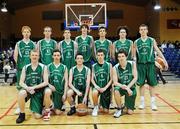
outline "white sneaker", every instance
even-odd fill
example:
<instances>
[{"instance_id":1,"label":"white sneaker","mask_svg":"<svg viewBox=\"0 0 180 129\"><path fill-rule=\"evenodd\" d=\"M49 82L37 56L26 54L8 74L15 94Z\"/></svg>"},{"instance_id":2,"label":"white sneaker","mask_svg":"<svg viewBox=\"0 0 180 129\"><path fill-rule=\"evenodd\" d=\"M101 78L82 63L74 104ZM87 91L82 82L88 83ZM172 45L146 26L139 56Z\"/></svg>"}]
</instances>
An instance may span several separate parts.
<instances>
[{"instance_id":1,"label":"white sneaker","mask_svg":"<svg viewBox=\"0 0 180 129\"><path fill-rule=\"evenodd\" d=\"M151 104L151 108L153 111L157 111L157 107L153 101Z\"/></svg>"},{"instance_id":2,"label":"white sneaker","mask_svg":"<svg viewBox=\"0 0 180 129\"><path fill-rule=\"evenodd\" d=\"M20 113L20 109L21 108L17 107L14 113L15 115L19 115Z\"/></svg>"},{"instance_id":3,"label":"white sneaker","mask_svg":"<svg viewBox=\"0 0 180 129\"><path fill-rule=\"evenodd\" d=\"M113 116L116 118L119 118L121 116L122 112L122 110L116 110L116 111Z\"/></svg>"},{"instance_id":4,"label":"white sneaker","mask_svg":"<svg viewBox=\"0 0 180 129\"><path fill-rule=\"evenodd\" d=\"M145 106L144 102L141 101L141 104L139 105L139 109L142 110L146 107Z\"/></svg>"},{"instance_id":5,"label":"white sneaker","mask_svg":"<svg viewBox=\"0 0 180 129\"><path fill-rule=\"evenodd\" d=\"M98 106L94 106L94 108L92 112L92 116L97 116L98 114L99 107Z\"/></svg>"},{"instance_id":6,"label":"white sneaker","mask_svg":"<svg viewBox=\"0 0 180 129\"><path fill-rule=\"evenodd\" d=\"M65 111L66 109L66 105L64 103L61 109L61 111Z\"/></svg>"},{"instance_id":7,"label":"white sneaker","mask_svg":"<svg viewBox=\"0 0 180 129\"><path fill-rule=\"evenodd\" d=\"M114 107L113 103L110 103L110 109L114 109Z\"/></svg>"}]
</instances>

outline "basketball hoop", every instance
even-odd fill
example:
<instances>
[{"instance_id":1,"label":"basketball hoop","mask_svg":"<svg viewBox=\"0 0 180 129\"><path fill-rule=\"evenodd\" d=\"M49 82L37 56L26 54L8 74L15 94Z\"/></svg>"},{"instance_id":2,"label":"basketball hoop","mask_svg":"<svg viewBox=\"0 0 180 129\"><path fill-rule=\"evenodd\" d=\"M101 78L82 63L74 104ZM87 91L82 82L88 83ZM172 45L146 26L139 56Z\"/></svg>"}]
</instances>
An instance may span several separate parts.
<instances>
[{"instance_id":1,"label":"basketball hoop","mask_svg":"<svg viewBox=\"0 0 180 129\"><path fill-rule=\"evenodd\" d=\"M107 18L106 3L79 3L77 4L65 4L65 28L75 29L79 29L82 24L85 24L89 26L89 28L94 29L98 29L99 25L102 24L106 27L107 27ZM72 23L73 20L73 25Z\"/></svg>"}]
</instances>

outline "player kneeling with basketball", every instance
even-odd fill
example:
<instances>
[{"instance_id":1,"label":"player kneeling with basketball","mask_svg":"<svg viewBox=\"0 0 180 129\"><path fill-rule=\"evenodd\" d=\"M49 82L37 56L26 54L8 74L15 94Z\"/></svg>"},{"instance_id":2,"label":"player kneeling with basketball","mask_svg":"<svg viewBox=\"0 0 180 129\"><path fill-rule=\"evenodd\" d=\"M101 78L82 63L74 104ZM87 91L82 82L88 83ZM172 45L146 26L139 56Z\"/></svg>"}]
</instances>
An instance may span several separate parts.
<instances>
[{"instance_id":1,"label":"player kneeling with basketball","mask_svg":"<svg viewBox=\"0 0 180 129\"><path fill-rule=\"evenodd\" d=\"M23 88L19 91L18 96L18 104L20 108L20 112L19 117L16 119L16 123L22 123L25 119L25 99L28 97L30 97L30 109L33 113L34 117L37 118L37 119L42 117L43 101L44 94L45 96L47 92L46 92L45 88L48 84L48 78L47 67L44 65L38 62L39 58L39 55L37 50L32 50L30 53L30 55L31 63L23 67L22 72L20 79L20 86ZM45 104L46 106L46 103Z\"/></svg>"},{"instance_id":2,"label":"player kneeling with basketball","mask_svg":"<svg viewBox=\"0 0 180 129\"><path fill-rule=\"evenodd\" d=\"M52 100L54 107L53 105L54 112L56 115L60 115L62 113L61 109L63 105L63 103L66 99L66 93L68 82L68 72L67 67L60 62L61 54L61 52L57 49L56 48L53 52L52 59L53 57L53 62L48 65L49 83L49 94L46 94L44 103L45 102L50 107ZM50 119L50 109L45 107L45 111L43 119L46 121Z\"/></svg>"},{"instance_id":3,"label":"player kneeling with basketball","mask_svg":"<svg viewBox=\"0 0 180 129\"><path fill-rule=\"evenodd\" d=\"M83 64L84 61L83 56L81 53L77 53L75 58L76 62L76 66L75 66L70 69L69 78L69 86L70 88L67 93L67 99L71 107L69 113L68 111L67 115L72 115L76 113L75 102L75 98L77 94L78 98L78 104L80 103L87 104L87 99L89 91L90 83L90 74L91 72L89 68L84 65Z\"/></svg>"},{"instance_id":4,"label":"player kneeling with basketball","mask_svg":"<svg viewBox=\"0 0 180 129\"><path fill-rule=\"evenodd\" d=\"M125 95L125 106L127 109L127 113L129 114L133 114L134 106L135 106L136 92L135 83L137 80L137 71L135 62L129 61L127 61L127 54L125 50L121 49L120 50L117 55L118 60L118 64L116 64L113 68L113 82L115 87L114 88L114 95L117 106L117 110L114 114L114 117L117 118L121 116L122 112L122 108L121 97Z\"/></svg>"},{"instance_id":5,"label":"player kneeling with basketball","mask_svg":"<svg viewBox=\"0 0 180 129\"><path fill-rule=\"evenodd\" d=\"M106 112L107 113L109 109L111 97L111 93L112 75L112 65L104 60L105 56L104 51L101 49L100 48L97 52L97 56L96 54L97 60L98 62L93 65L92 70L92 80L91 80L94 87L93 88L92 92L92 96L94 104L94 108L92 114L92 116L97 116L98 114L99 107L98 106L98 98L100 94L100 104L103 108L104 112Z\"/></svg>"}]
</instances>

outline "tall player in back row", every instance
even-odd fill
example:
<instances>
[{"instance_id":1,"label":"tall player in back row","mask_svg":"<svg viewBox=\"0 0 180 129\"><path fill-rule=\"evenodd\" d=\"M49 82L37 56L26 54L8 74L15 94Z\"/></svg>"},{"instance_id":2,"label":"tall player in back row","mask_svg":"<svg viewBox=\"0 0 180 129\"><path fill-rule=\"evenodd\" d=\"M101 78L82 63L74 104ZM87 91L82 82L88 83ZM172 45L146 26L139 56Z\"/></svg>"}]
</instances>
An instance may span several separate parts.
<instances>
[{"instance_id":1,"label":"tall player in back row","mask_svg":"<svg viewBox=\"0 0 180 129\"><path fill-rule=\"evenodd\" d=\"M106 33L107 35L106 28L102 26L98 28L99 32L98 35L99 33L99 39L95 41L94 46L95 48L94 49L95 55L97 55L97 51L100 49L104 51L105 57L105 61L106 61L110 62L111 60L112 55L111 57L112 53L112 42L110 40L106 39Z\"/></svg>"},{"instance_id":2,"label":"tall player in back row","mask_svg":"<svg viewBox=\"0 0 180 129\"><path fill-rule=\"evenodd\" d=\"M144 97L145 88L144 86L146 79L149 86L150 93L151 99L151 109L153 110L157 110L157 107L155 103L155 86L157 86L157 80L155 70L155 56L154 49L157 53L159 57L160 56L163 60L165 63L165 67L166 71L168 69L168 65L166 60L161 52L157 46L157 44L154 38L148 36L148 26L144 24L141 24L139 28L139 32L141 36L141 37L134 42L134 61L135 59L137 63L138 77L137 85L140 86L140 102L139 109L143 109L145 108Z\"/></svg>"},{"instance_id":3,"label":"tall player in back row","mask_svg":"<svg viewBox=\"0 0 180 129\"><path fill-rule=\"evenodd\" d=\"M62 54L62 63L67 66L68 70L69 71L74 65L75 67L75 56L77 52L78 46L76 42L72 40L71 39L71 33L69 29L65 29L63 35L64 36L64 40L61 41L58 45L58 47Z\"/></svg>"},{"instance_id":4,"label":"tall player in back row","mask_svg":"<svg viewBox=\"0 0 180 129\"><path fill-rule=\"evenodd\" d=\"M18 90L20 90L22 88L19 84L21 74L22 70L22 68L26 65L30 63L30 51L36 48L35 44L31 39L30 41L31 29L29 26L23 26L21 30L23 37L23 39L17 42L15 47L14 54L14 59L16 63L17 67L16 66L17 70L17 75L16 73L17 79L17 83L16 85ZM15 114L19 114L20 110L18 107L15 112Z\"/></svg>"},{"instance_id":5,"label":"tall player in back row","mask_svg":"<svg viewBox=\"0 0 180 129\"><path fill-rule=\"evenodd\" d=\"M81 35L76 37L75 41L77 42L78 46L78 52L81 52L83 55L84 61L84 65L90 68L91 64L91 61L93 54L94 40L92 36L88 35L89 27L88 25L84 24L83 23L80 27L81 33Z\"/></svg>"},{"instance_id":6,"label":"tall player in back row","mask_svg":"<svg viewBox=\"0 0 180 129\"><path fill-rule=\"evenodd\" d=\"M128 30L126 26L120 26L117 31L118 36L119 34L119 39L114 42L113 45L113 50L114 54L113 52L113 57L116 63L117 62L119 61L116 61L117 57L116 59L117 54L120 49L124 49L127 53L128 54L127 56L127 60L132 60L133 48L133 42L130 40L126 38L128 34Z\"/></svg>"},{"instance_id":7,"label":"tall player in back row","mask_svg":"<svg viewBox=\"0 0 180 129\"><path fill-rule=\"evenodd\" d=\"M51 39L52 29L51 27L47 26L45 27L44 28L44 33L43 31L44 37L44 39L40 39L42 40L38 41L37 45L37 49L39 50L40 55L40 59L41 63L45 64L46 65L51 64L49 63L53 62L52 56L53 50L57 48L57 42L55 40Z\"/></svg>"}]
</instances>

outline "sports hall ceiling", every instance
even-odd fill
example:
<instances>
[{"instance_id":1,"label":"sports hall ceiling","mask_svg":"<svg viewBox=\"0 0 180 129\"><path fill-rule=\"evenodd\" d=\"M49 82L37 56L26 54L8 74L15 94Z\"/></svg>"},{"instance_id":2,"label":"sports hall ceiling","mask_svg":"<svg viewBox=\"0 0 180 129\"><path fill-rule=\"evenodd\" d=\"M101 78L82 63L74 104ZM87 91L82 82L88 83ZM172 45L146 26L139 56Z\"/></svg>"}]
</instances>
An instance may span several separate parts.
<instances>
[{"instance_id":1,"label":"sports hall ceiling","mask_svg":"<svg viewBox=\"0 0 180 129\"><path fill-rule=\"evenodd\" d=\"M59 2L63 2L67 0L0 0L0 4L5 1L7 4L7 8L11 11L9 12L14 12L16 10L24 8L29 7L36 5L44 4L46 3ZM157 0L97 0L97 2L105 2L107 1L116 2L128 4L140 6L145 6L148 2L152 1L152 2ZM82 4L82 2L87 3L92 1L90 0L79 0ZM180 0L171 0L174 1L179 4L180 4ZM69 0L68 1L69 3Z\"/></svg>"}]
</instances>

